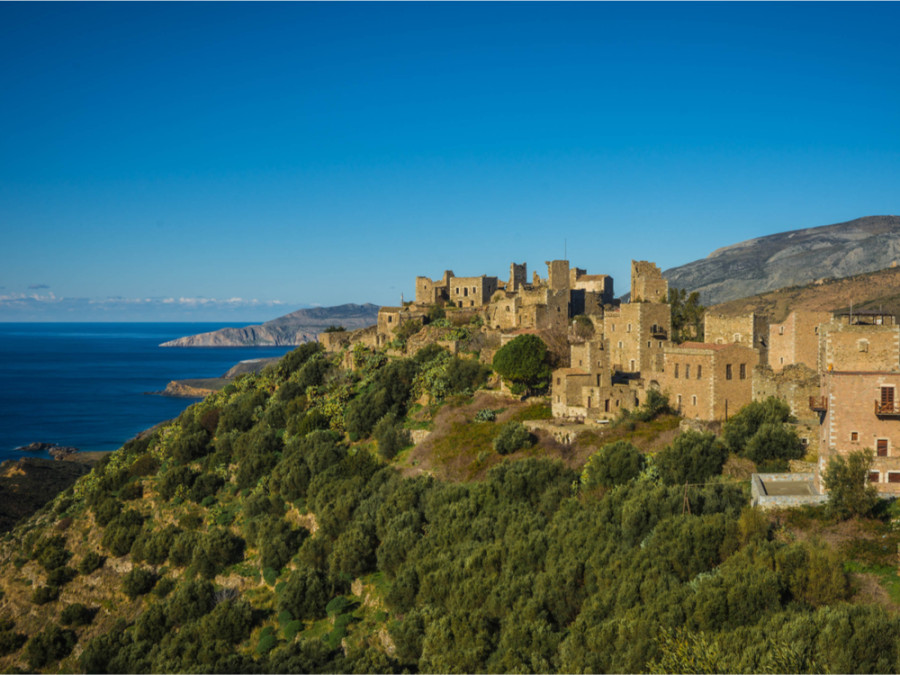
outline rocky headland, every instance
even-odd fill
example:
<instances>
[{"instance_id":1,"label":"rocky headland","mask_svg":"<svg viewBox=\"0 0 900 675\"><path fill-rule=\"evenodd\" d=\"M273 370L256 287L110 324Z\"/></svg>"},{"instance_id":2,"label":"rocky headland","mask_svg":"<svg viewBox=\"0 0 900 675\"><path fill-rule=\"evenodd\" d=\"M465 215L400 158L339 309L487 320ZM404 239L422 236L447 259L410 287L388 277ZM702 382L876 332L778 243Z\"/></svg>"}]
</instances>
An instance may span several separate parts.
<instances>
[{"instance_id":1,"label":"rocky headland","mask_svg":"<svg viewBox=\"0 0 900 675\"><path fill-rule=\"evenodd\" d=\"M240 375L259 372L267 366L279 361L281 357L274 357L270 358L261 358L242 361L232 367L219 378L200 378L176 380L170 381L163 392L154 392L167 396L186 398L202 398L220 390Z\"/></svg>"},{"instance_id":2,"label":"rocky headland","mask_svg":"<svg viewBox=\"0 0 900 675\"><path fill-rule=\"evenodd\" d=\"M317 335L332 326L338 326L350 330L371 325L377 322L378 306L370 303L360 305L351 303L332 307L322 307L299 310L264 323L240 328L225 328L215 331L183 337L163 343L159 346L170 347L293 346L316 340Z\"/></svg>"}]
</instances>

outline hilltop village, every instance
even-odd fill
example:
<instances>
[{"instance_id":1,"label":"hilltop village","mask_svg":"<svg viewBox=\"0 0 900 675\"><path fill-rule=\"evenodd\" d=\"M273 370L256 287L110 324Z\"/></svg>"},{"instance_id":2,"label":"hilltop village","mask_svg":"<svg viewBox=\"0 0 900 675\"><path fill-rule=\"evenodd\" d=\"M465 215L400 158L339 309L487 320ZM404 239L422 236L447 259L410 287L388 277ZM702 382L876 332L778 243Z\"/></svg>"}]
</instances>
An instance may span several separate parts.
<instances>
[{"instance_id":1,"label":"hilltop village","mask_svg":"<svg viewBox=\"0 0 900 675\"><path fill-rule=\"evenodd\" d=\"M556 360L550 390L553 417L562 425L602 424L643 403L651 390L662 392L688 424L712 429L749 402L774 396L788 403L797 422L797 432L810 454L817 455L816 490L821 491L819 477L830 456L870 447L876 455L870 479L882 493L900 493L900 402L895 391L900 384L900 328L892 315L868 312L842 313L795 310L780 324L758 313L728 316L707 312L693 340L675 341L668 285L655 263L632 260L629 302L614 299L613 277L570 266L567 260L547 261L547 278L534 273L529 281L526 264L511 263L508 281L487 275L458 277L448 269L439 279L417 276L414 301L380 309L376 326L356 331L320 334L319 339L330 352L354 345L371 349L390 348L400 331L408 335L410 347L436 341L459 354L458 340L429 338L428 327L437 307L455 324L477 323L481 339L477 357L489 364L499 347L521 334L534 333L548 344Z\"/></svg>"}]
</instances>

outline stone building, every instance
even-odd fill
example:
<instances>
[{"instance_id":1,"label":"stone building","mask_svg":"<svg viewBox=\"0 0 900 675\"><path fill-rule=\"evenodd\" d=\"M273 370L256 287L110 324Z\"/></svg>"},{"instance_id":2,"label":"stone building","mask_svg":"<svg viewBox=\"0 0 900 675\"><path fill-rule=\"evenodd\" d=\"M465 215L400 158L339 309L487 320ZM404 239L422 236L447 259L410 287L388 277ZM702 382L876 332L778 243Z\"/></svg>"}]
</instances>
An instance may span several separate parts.
<instances>
[{"instance_id":1,"label":"stone building","mask_svg":"<svg viewBox=\"0 0 900 675\"><path fill-rule=\"evenodd\" d=\"M599 420L613 418L625 408L631 409L639 405L643 398L643 391L634 383L613 384L613 373L609 360L608 351L604 340L592 340L570 345L570 367L555 370L552 375L551 390L551 406L554 417Z\"/></svg>"},{"instance_id":2,"label":"stone building","mask_svg":"<svg viewBox=\"0 0 900 675\"><path fill-rule=\"evenodd\" d=\"M424 322L425 311L421 308L414 306L394 307L383 306L379 309L376 327L376 347L383 347L395 339L397 329L408 321L415 321L421 326Z\"/></svg>"},{"instance_id":3,"label":"stone building","mask_svg":"<svg viewBox=\"0 0 900 675\"><path fill-rule=\"evenodd\" d=\"M776 373L791 365L803 364L813 369L818 368L819 325L832 321L832 313L827 311L805 310L795 310L781 323L770 323L768 330L768 363Z\"/></svg>"},{"instance_id":4,"label":"stone building","mask_svg":"<svg viewBox=\"0 0 900 675\"><path fill-rule=\"evenodd\" d=\"M822 450L818 466L820 475L824 471L831 456L869 448L875 453L874 464L869 480L877 486L880 493L900 494L900 395L900 374L897 370L881 372L848 372L833 370L822 375L822 395L810 401L810 407L819 413L821 419L819 444Z\"/></svg>"},{"instance_id":5,"label":"stone building","mask_svg":"<svg viewBox=\"0 0 900 675\"><path fill-rule=\"evenodd\" d=\"M769 316L753 313L734 316L730 315L714 314L707 312L704 317L704 338L707 343L721 344L736 343L759 351L761 364L768 364Z\"/></svg>"},{"instance_id":6,"label":"stone building","mask_svg":"<svg viewBox=\"0 0 900 675\"><path fill-rule=\"evenodd\" d=\"M670 404L686 417L706 421L724 421L752 400L752 371L759 363L759 353L750 347L734 343L726 344L687 342L680 345L670 345L663 350L663 370L655 376L661 390L669 396Z\"/></svg>"},{"instance_id":7,"label":"stone building","mask_svg":"<svg viewBox=\"0 0 900 675\"><path fill-rule=\"evenodd\" d=\"M656 264L646 261L632 261L631 268L631 286L630 303L646 302L663 303L668 302L668 282L663 278L660 270Z\"/></svg>"},{"instance_id":8,"label":"stone building","mask_svg":"<svg viewBox=\"0 0 900 675\"><path fill-rule=\"evenodd\" d=\"M454 278L454 273L450 270L446 270L440 280L432 280L428 277L420 276L416 278L415 297L415 303L419 305L430 305L441 304L450 300L450 279Z\"/></svg>"},{"instance_id":9,"label":"stone building","mask_svg":"<svg viewBox=\"0 0 900 675\"><path fill-rule=\"evenodd\" d=\"M470 307L480 307L486 305L498 288L498 278L483 275L475 277L452 277L449 281L449 301L454 305L461 308Z\"/></svg>"},{"instance_id":10,"label":"stone building","mask_svg":"<svg viewBox=\"0 0 900 675\"><path fill-rule=\"evenodd\" d=\"M880 313L857 313L836 314L834 320L819 327L819 343L818 366L820 371L900 371L900 327L896 324L893 316Z\"/></svg>"},{"instance_id":11,"label":"stone building","mask_svg":"<svg viewBox=\"0 0 900 675\"><path fill-rule=\"evenodd\" d=\"M614 370L624 373L636 374L657 371L662 368L662 354L665 347L669 345L671 330L671 308L667 303L625 303L616 308L611 308L603 313L603 335L609 341L610 361Z\"/></svg>"}]
</instances>

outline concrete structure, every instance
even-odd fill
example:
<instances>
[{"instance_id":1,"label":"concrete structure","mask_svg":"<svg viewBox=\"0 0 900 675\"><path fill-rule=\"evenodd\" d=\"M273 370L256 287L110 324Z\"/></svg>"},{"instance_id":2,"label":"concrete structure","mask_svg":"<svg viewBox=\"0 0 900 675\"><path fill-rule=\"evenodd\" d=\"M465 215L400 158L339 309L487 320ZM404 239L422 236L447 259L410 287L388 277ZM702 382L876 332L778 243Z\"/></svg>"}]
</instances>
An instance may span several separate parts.
<instances>
[{"instance_id":1,"label":"concrete structure","mask_svg":"<svg viewBox=\"0 0 900 675\"><path fill-rule=\"evenodd\" d=\"M780 508L798 506L805 504L820 504L827 500L827 496L820 493L816 487L816 477L814 473L782 473L778 474L753 474L751 478L751 506L757 506L762 509Z\"/></svg>"},{"instance_id":2,"label":"concrete structure","mask_svg":"<svg viewBox=\"0 0 900 675\"><path fill-rule=\"evenodd\" d=\"M680 345L673 345L665 348L663 353L664 367L657 380L660 387L669 397L670 403L686 417L706 421L724 421L752 400L752 370L758 364L759 356L755 350L738 344L718 344L687 342Z\"/></svg>"}]
</instances>

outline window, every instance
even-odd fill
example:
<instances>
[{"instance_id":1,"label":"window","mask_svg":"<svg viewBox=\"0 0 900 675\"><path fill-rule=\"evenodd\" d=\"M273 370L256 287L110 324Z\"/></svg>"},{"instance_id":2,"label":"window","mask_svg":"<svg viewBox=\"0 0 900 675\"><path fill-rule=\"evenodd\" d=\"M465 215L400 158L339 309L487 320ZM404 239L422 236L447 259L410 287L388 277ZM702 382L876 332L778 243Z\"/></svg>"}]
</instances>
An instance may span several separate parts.
<instances>
[{"instance_id":1,"label":"window","mask_svg":"<svg viewBox=\"0 0 900 675\"><path fill-rule=\"evenodd\" d=\"M392 316L388 316L387 319L388 323L391 323L393 318Z\"/></svg>"},{"instance_id":2,"label":"window","mask_svg":"<svg viewBox=\"0 0 900 675\"><path fill-rule=\"evenodd\" d=\"M884 410L894 411L894 387L890 386L884 386L880 388L880 394L881 408Z\"/></svg>"},{"instance_id":3,"label":"window","mask_svg":"<svg viewBox=\"0 0 900 675\"><path fill-rule=\"evenodd\" d=\"M880 471L870 471L868 477L870 483L880 483Z\"/></svg>"},{"instance_id":4,"label":"window","mask_svg":"<svg viewBox=\"0 0 900 675\"><path fill-rule=\"evenodd\" d=\"M455 290L457 295L459 295L460 291L459 287L458 286Z\"/></svg>"},{"instance_id":5,"label":"window","mask_svg":"<svg viewBox=\"0 0 900 675\"><path fill-rule=\"evenodd\" d=\"M562 378L557 377L556 380L556 384L559 385L560 385L561 379Z\"/></svg>"},{"instance_id":6,"label":"window","mask_svg":"<svg viewBox=\"0 0 900 675\"><path fill-rule=\"evenodd\" d=\"M578 362L579 366L582 366L582 360L579 360Z\"/></svg>"},{"instance_id":7,"label":"window","mask_svg":"<svg viewBox=\"0 0 900 675\"><path fill-rule=\"evenodd\" d=\"M784 358L782 357L780 357L780 364L783 364L784 362Z\"/></svg>"},{"instance_id":8,"label":"window","mask_svg":"<svg viewBox=\"0 0 900 675\"><path fill-rule=\"evenodd\" d=\"M615 332L616 327L614 323L612 324L611 325L611 331L614 332Z\"/></svg>"},{"instance_id":9,"label":"window","mask_svg":"<svg viewBox=\"0 0 900 675\"><path fill-rule=\"evenodd\" d=\"M674 378L678 378L679 376L679 364L676 363L674 366Z\"/></svg>"},{"instance_id":10,"label":"window","mask_svg":"<svg viewBox=\"0 0 900 675\"><path fill-rule=\"evenodd\" d=\"M624 342L620 341L618 343L618 348L623 348L623 343Z\"/></svg>"},{"instance_id":11,"label":"window","mask_svg":"<svg viewBox=\"0 0 900 675\"><path fill-rule=\"evenodd\" d=\"M632 372L635 371L635 360L631 359L633 360L630 360L630 369Z\"/></svg>"},{"instance_id":12,"label":"window","mask_svg":"<svg viewBox=\"0 0 900 675\"><path fill-rule=\"evenodd\" d=\"M626 332L631 332L632 326L632 324L628 322Z\"/></svg>"},{"instance_id":13,"label":"window","mask_svg":"<svg viewBox=\"0 0 900 675\"><path fill-rule=\"evenodd\" d=\"M876 444L877 450L876 454L880 457L888 457L888 439L877 439Z\"/></svg>"},{"instance_id":14,"label":"window","mask_svg":"<svg viewBox=\"0 0 900 675\"><path fill-rule=\"evenodd\" d=\"M699 365L697 367L697 379L701 379L702 373L702 367L703 366Z\"/></svg>"},{"instance_id":15,"label":"window","mask_svg":"<svg viewBox=\"0 0 900 675\"><path fill-rule=\"evenodd\" d=\"M695 406L697 405L697 397L698 396L694 395L692 397L692 405Z\"/></svg>"},{"instance_id":16,"label":"window","mask_svg":"<svg viewBox=\"0 0 900 675\"><path fill-rule=\"evenodd\" d=\"M648 348L651 348L651 341L648 341L647 346L648 344Z\"/></svg>"},{"instance_id":17,"label":"window","mask_svg":"<svg viewBox=\"0 0 900 675\"><path fill-rule=\"evenodd\" d=\"M677 397L677 405L680 409L682 401L682 397L681 394L678 394Z\"/></svg>"},{"instance_id":18,"label":"window","mask_svg":"<svg viewBox=\"0 0 900 675\"><path fill-rule=\"evenodd\" d=\"M890 471L887 475L887 483L900 483L900 472Z\"/></svg>"},{"instance_id":19,"label":"window","mask_svg":"<svg viewBox=\"0 0 900 675\"><path fill-rule=\"evenodd\" d=\"M726 364L726 380L731 380L732 378L732 365L730 364Z\"/></svg>"},{"instance_id":20,"label":"window","mask_svg":"<svg viewBox=\"0 0 900 675\"><path fill-rule=\"evenodd\" d=\"M779 335L783 335L784 333L784 327L782 326L780 327L779 328Z\"/></svg>"},{"instance_id":21,"label":"window","mask_svg":"<svg viewBox=\"0 0 900 675\"><path fill-rule=\"evenodd\" d=\"M733 336L733 342L738 343L742 342L741 341L741 334L739 333L735 333Z\"/></svg>"},{"instance_id":22,"label":"window","mask_svg":"<svg viewBox=\"0 0 900 675\"><path fill-rule=\"evenodd\" d=\"M690 377L690 365L686 363L685 367L685 371L684 375L685 379L689 379Z\"/></svg>"},{"instance_id":23,"label":"window","mask_svg":"<svg viewBox=\"0 0 900 675\"><path fill-rule=\"evenodd\" d=\"M739 376L741 380L747 379L746 378L746 364L741 363L739 369Z\"/></svg>"},{"instance_id":24,"label":"window","mask_svg":"<svg viewBox=\"0 0 900 675\"><path fill-rule=\"evenodd\" d=\"M464 293L463 292L464 297L468 297L468 289L467 287L463 289Z\"/></svg>"},{"instance_id":25,"label":"window","mask_svg":"<svg viewBox=\"0 0 900 675\"><path fill-rule=\"evenodd\" d=\"M859 435L857 431L852 431L850 434L850 441L853 442L858 442L859 438Z\"/></svg>"}]
</instances>

